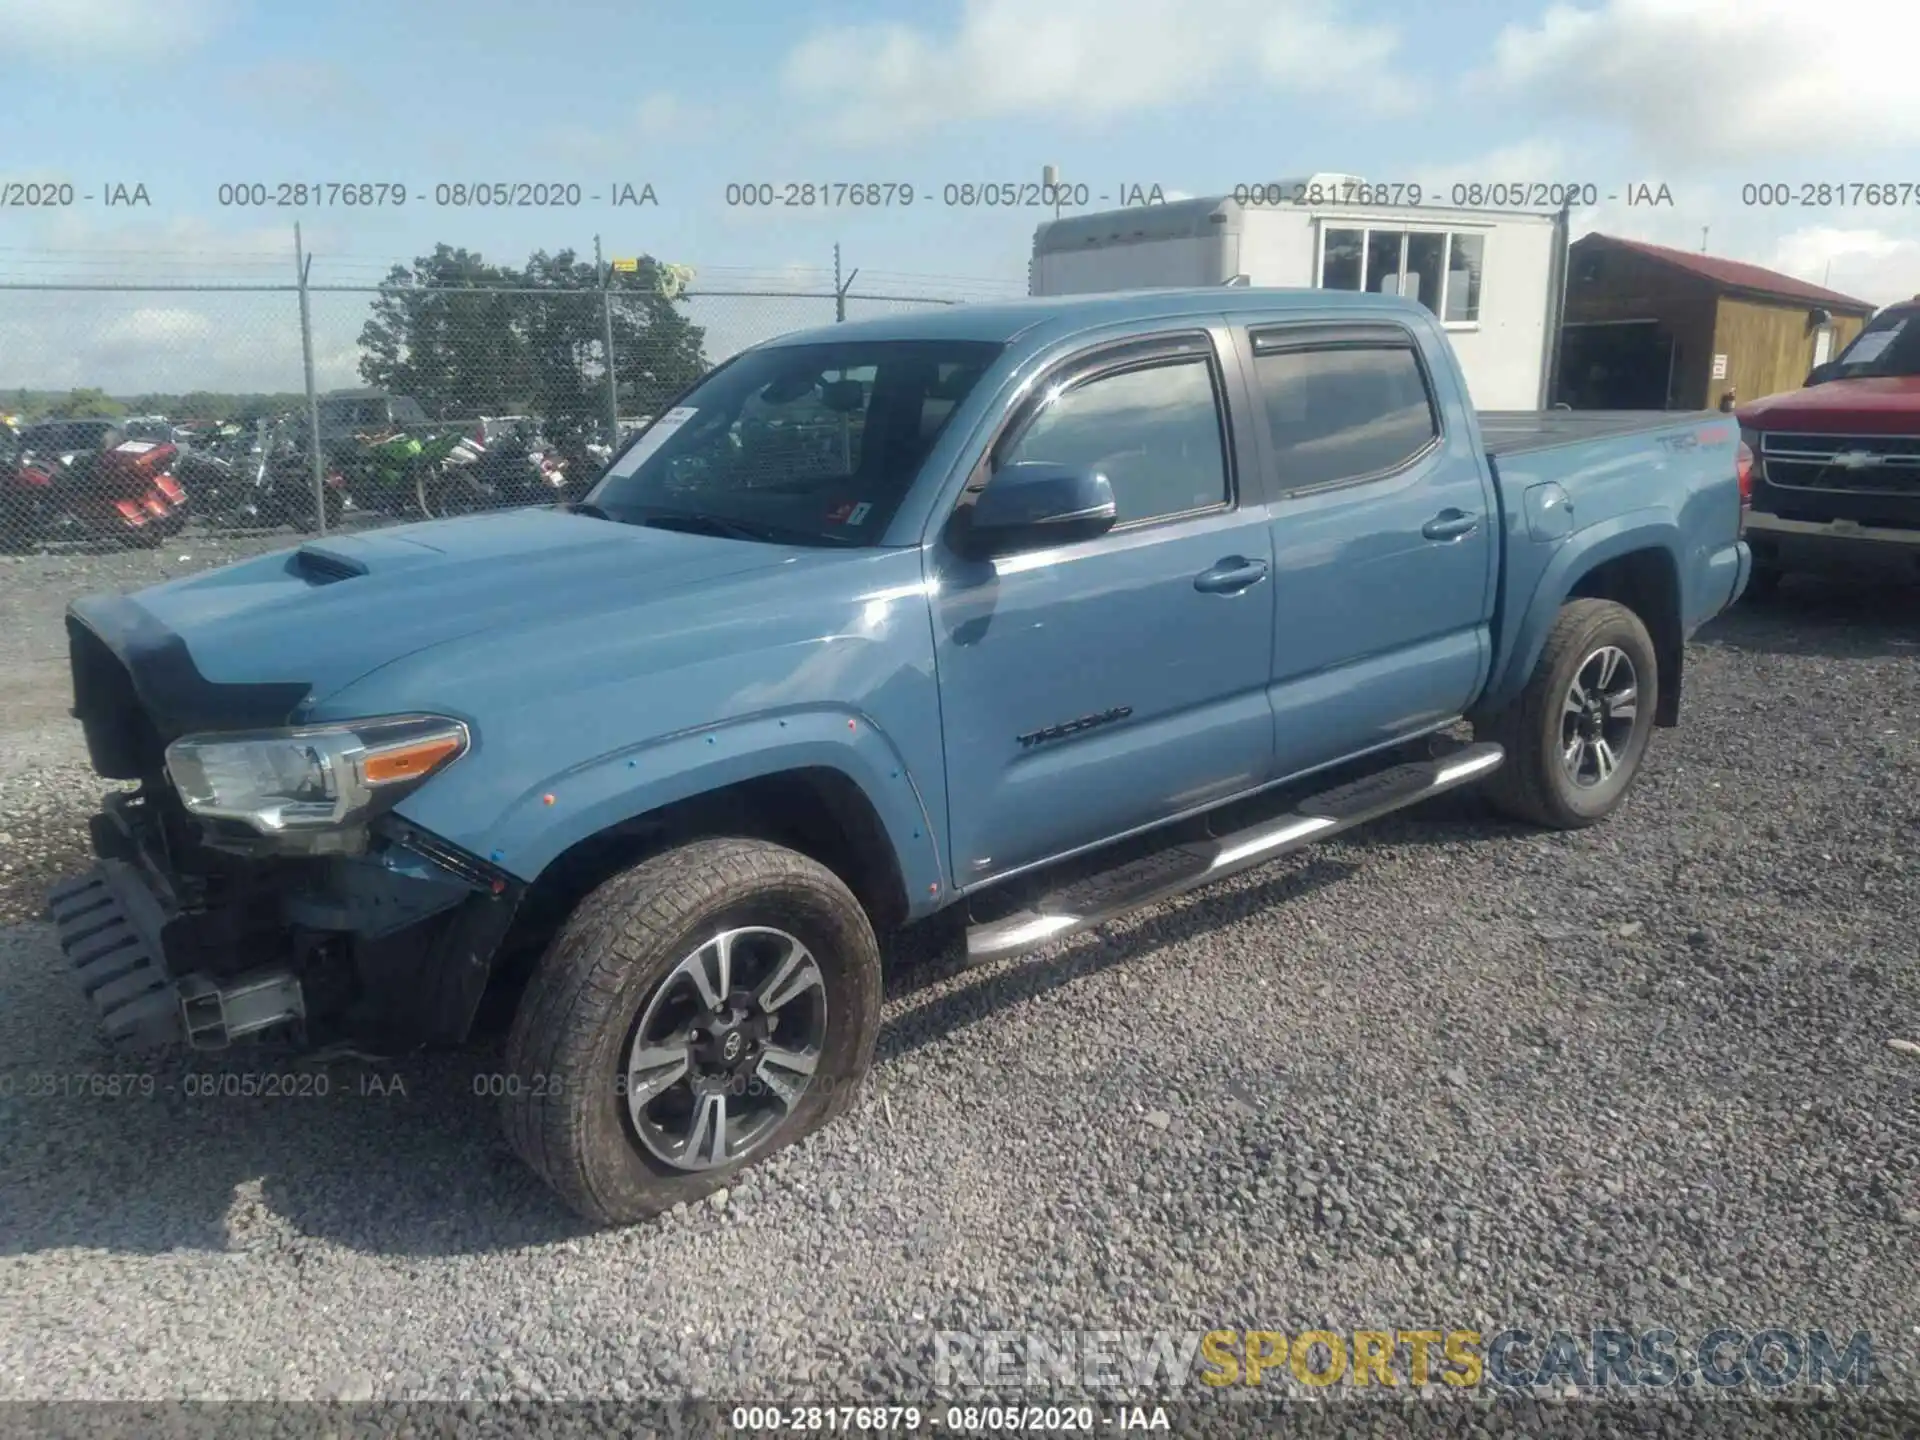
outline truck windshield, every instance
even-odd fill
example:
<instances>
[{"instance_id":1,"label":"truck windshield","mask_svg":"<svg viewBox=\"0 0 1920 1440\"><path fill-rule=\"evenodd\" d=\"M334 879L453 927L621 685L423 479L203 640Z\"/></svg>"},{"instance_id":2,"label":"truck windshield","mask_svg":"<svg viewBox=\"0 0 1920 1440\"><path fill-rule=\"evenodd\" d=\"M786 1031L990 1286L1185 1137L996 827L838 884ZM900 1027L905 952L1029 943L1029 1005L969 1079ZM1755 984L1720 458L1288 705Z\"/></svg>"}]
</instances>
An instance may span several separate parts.
<instances>
[{"instance_id":1,"label":"truck windshield","mask_svg":"<svg viewBox=\"0 0 1920 1440\"><path fill-rule=\"evenodd\" d=\"M1878 317L1859 334L1834 363L1833 378L1847 379L1874 376L1920 376L1920 311L1908 310Z\"/></svg>"},{"instance_id":2,"label":"truck windshield","mask_svg":"<svg viewBox=\"0 0 1920 1440\"><path fill-rule=\"evenodd\" d=\"M948 419L1003 350L994 343L914 340L771 346L747 351L716 370L621 449L585 502L590 511L617 520L756 540L817 545L871 545L878 541Z\"/></svg>"}]
</instances>

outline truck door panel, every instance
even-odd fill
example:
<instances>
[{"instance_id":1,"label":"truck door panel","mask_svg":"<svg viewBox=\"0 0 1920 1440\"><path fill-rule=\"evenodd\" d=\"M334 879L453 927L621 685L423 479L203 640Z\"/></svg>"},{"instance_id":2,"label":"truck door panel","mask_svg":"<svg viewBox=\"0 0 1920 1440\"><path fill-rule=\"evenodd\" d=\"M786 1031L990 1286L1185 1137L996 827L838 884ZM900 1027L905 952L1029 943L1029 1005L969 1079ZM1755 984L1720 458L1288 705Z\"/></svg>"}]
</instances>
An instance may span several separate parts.
<instances>
[{"instance_id":1,"label":"truck door panel","mask_svg":"<svg viewBox=\"0 0 1920 1440\"><path fill-rule=\"evenodd\" d=\"M1272 718L1266 691L1272 644L1270 528L1260 505L1240 503L1223 404L1231 351L1224 361L1203 332L1170 344L1123 347L1117 358L1070 366L1051 399L1006 442L994 461L1047 460L1099 468L1112 483L1120 518L1116 528L1098 539L981 562L965 560L937 541L933 616L948 772L951 862L961 885L973 884L1264 784L1272 764Z\"/></svg>"},{"instance_id":2,"label":"truck door panel","mask_svg":"<svg viewBox=\"0 0 1920 1440\"><path fill-rule=\"evenodd\" d=\"M1251 386L1263 411L1275 561L1275 642L1271 681L1276 730L1276 775L1287 776L1424 731L1464 713L1481 685L1490 652L1491 568L1499 519L1482 462L1466 440L1442 421L1447 409L1412 333L1395 324L1256 327L1248 333Z\"/></svg>"}]
</instances>

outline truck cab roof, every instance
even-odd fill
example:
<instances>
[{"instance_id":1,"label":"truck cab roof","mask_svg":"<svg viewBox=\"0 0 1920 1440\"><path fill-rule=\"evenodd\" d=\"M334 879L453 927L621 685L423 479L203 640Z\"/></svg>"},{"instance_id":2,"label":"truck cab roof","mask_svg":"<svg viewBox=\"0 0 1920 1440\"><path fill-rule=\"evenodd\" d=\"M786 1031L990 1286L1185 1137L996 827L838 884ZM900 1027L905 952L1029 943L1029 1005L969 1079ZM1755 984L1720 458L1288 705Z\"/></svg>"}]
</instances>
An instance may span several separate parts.
<instances>
[{"instance_id":1,"label":"truck cab roof","mask_svg":"<svg viewBox=\"0 0 1920 1440\"><path fill-rule=\"evenodd\" d=\"M1382 316L1431 319L1431 312L1416 302L1396 296L1298 287L1233 287L1222 286L1132 290L1096 294L1038 297L907 313L819 327L783 336L771 343L782 345L826 344L847 341L953 339L1011 344L1020 340L1057 339L1111 325L1140 320L1164 320L1285 311L1377 312Z\"/></svg>"}]
</instances>

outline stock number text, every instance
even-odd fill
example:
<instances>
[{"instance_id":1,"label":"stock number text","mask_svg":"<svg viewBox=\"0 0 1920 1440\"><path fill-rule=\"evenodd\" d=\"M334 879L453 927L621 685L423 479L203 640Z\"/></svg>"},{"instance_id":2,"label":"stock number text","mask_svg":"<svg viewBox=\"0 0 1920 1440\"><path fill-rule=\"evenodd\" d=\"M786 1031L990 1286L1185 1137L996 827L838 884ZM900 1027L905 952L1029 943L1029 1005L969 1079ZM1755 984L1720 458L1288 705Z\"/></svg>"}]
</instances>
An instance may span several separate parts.
<instances>
[{"instance_id":1,"label":"stock number text","mask_svg":"<svg viewBox=\"0 0 1920 1440\"><path fill-rule=\"evenodd\" d=\"M875 1404L858 1406L806 1405L787 1406L759 1405L735 1407L731 1413L731 1427L737 1431L794 1431L865 1432L921 1429L923 1417L921 1409L911 1406Z\"/></svg>"},{"instance_id":2,"label":"stock number text","mask_svg":"<svg viewBox=\"0 0 1920 1440\"><path fill-rule=\"evenodd\" d=\"M1236 185L1231 194L1236 203L1258 207L1295 205L1356 204L1379 206L1417 206L1423 203L1423 189L1418 183L1398 182L1346 182L1340 183L1265 182Z\"/></svg>"},{"instance_id":3,"label":"stock number text","mask_svg":"<svg viewBox=\"0 0 1920 1440\"><path fill-rule=\"evenodd\" d=\"M915 187L907 183L870 181L866 182L749 182L728 184L725 189L725 203L731 207L787 208L842 207L881 208L912 205L916 198Z\"/></svg>"},{"instance_id":4,"label":"stock number text","mask_svg":"<svg viewBox=\"0 0 1920 1440\"><path fill-rule=\"evenodd\" d=\"M266 207L279 208L334 207L370 208L404 204L408 198L405 185L394 182L241 182L219 185L216 202L225 207Z\"/></svg>"},{"instance_id":5,"label":"stock number text","mask_svg":"<svg viewBox=\"0 0 1920 1440\"><path fill-rule=\"evenodd\" d=\"M1746 183L1740 188L1743 205L1767 207L1905 207L1920 202L1920 182L1881 181L1877 182L1813 182L1796 184L1783 182Z\"/></svg>"}]
</instances>

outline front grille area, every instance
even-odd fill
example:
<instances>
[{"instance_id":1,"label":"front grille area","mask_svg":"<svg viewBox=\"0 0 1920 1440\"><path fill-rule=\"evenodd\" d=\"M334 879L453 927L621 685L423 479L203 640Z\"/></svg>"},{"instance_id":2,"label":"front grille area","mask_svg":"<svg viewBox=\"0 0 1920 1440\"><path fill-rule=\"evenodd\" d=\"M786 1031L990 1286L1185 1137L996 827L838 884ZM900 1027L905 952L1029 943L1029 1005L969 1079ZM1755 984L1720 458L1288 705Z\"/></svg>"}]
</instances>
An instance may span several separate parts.
<instances>
[{"instance_id":1,"label":"front grille area","mask_svg":"<svg viewBox=\"0 0 1920 1440\"><path fill-rule=\"evenodd\" d=\"M1762 437L1761 455L1766 483L1778 489L1820 491L1920 498L1920 436L1836 436L1769 432Z\"/></svg>"}]
</instances>

